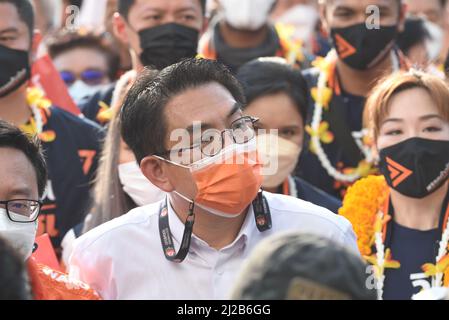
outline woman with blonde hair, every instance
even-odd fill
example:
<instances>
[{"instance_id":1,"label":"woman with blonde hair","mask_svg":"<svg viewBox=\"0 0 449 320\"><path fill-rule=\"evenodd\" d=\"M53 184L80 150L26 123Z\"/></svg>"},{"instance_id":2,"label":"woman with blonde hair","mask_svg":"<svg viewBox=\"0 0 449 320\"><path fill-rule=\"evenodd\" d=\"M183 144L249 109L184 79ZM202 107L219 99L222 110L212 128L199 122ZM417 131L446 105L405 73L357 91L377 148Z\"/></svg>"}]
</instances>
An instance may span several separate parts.
<instances>
[{"instance_id":1,"label":"woman with blonde hair","mask_svg":"<svg viewBox=\"0 0 449 320\"><path fill-rule=\"evenodd\" d=\"M444 81L435 76L414 70L394 74L379 82L367 99L364 116L366 124L371 133L372 147L377 155L378 166L383 176L371 176L359 181L349 189L339 213L350 220L358 237L358 245L362 254L372 266L373 273L371 285L378 291L378 297L385 299L409 299L422 290L449 285L449 257L448 253L449 231L449 190L448 186L449 168L449 87Z\"/></svg>"}]
</instances>

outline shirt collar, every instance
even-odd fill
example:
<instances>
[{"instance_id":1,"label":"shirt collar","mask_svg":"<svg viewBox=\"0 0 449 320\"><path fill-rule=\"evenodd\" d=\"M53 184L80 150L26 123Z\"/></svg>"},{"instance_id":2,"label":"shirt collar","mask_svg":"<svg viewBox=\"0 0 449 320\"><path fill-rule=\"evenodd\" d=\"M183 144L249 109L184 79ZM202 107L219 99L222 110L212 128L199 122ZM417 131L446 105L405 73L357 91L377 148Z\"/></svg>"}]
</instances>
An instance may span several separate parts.
<instances>
[{"instance_id":1,"label":"shirt collar","mask_svg":"<svg viewBox=\"0 0 449 320\"><path fill-rule=\"evenodd\" d=\"M256 228L254 217L254 212L253 207L254 206L250 205L246 216L241 228L236 238L232 243L225 247L220 250L221 251L227 250L232 248L236 246L240 247L245 245L252 234ZM185 226L178 216L175 212L168 197L168 210L169 224L173 239L177 250L179 249L184 231ZM192 234L192 242L195 242L200 245L205 246L209 246L206 242L199 238L194 234Z\"/></svg>"}]
</instances>

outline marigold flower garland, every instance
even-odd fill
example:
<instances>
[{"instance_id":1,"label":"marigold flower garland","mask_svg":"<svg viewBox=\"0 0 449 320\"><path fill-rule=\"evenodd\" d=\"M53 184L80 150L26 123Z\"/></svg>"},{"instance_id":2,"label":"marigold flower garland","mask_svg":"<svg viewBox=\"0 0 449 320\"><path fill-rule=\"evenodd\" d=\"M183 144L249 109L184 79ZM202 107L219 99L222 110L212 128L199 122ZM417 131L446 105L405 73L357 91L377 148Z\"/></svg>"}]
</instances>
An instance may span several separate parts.
<instances>
[{"instance_id":1,"label":"marigold flower garland","mask_svg":"<svg viewBox=\"0 0 449 320\"><path fill-rule=\"evenodd\" d=\"M391 259L392 256L389 248L384 249L384 243L386 224L391 220L391 216L388 215L385 206L389 197L389 188L383 176L369 176L356 182L354 185L350 186L344 199L342 208L339 210L339 214L345 217L352 223L354 231L357 236L357 242L359 250L366 261L373 265L375 275L377 282L378 298L381 299L383 292L384 271L388 268L400 268L400 262ZM442 285L443 275L444 277L444 286L449 287L449 257L448 253L449 233L449 221L448 221L439 244L440 246L436 260L437 264L426 263L421 267L427 276L432 276L432 286L436 287ZM376 253L371 252L373 245L376 249Z\"/></svg>"}]
</instances>

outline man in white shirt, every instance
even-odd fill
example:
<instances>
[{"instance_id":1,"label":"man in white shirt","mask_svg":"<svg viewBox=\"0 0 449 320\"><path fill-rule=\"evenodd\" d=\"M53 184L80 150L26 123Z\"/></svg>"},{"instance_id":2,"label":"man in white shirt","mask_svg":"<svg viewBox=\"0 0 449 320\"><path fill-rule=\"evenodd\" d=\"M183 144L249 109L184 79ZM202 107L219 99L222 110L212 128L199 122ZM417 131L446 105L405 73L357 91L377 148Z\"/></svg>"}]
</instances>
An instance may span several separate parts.
<instances>
[{"instance_id":1,"label":"man in white shirt","mask_svg":"<svg viewBox=\"0 0 449 320\"><path fill-rule=\"evenodd\" d=\"M132 149L143 173L152 183L169 194L166 200L136 209L87 233L77 240L70 262L70 275L86 282L101 294L104 299L228 299L235 278L243 261L261 239L280 231L295 230L322 235L357 252L355 235L349 222L325 209L294 198L260 191L261 182L260 165L255 148L256 132L254 124L258 120L242 115L241 106L245 103L240 84L225 67L215 61L190 59L168 67L157 75L144 72L129 92L121 112L122 134L125 141Z\"/></svg>"}]
</instances>

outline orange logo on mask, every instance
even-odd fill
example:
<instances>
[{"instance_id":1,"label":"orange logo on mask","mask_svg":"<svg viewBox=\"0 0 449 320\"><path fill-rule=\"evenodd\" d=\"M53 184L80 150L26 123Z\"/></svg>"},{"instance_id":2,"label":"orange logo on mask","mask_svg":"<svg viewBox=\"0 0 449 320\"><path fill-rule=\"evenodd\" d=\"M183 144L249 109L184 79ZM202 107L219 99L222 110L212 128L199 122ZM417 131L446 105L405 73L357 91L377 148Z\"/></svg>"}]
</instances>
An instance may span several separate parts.
<instances>
[{"instance_id":1,"label":"orange logo on mask","mask_svg":"<svg viewBox=\"0 0 449 320\"><path fill-rule=\"evenodd\" d=\"M337 50L339 54L341 59L344 59L356 53L358 51L353 46L342 37L339 35L337 34L335 35Z\"/></svg>"},{"instance_id":2,"label":"orange logo on mask","mask_svg":"<svg viewBox=\"0 0 449 320\"><path fill-rule=\"evenodd\" d=\"M398 163L387 157L386 160L388 165L388 169L390 173L390 177L392 181L393 187L397 186L410 176L413 172Z\"/></svg>"}]
</instances>

